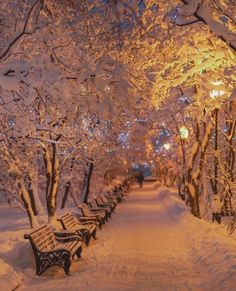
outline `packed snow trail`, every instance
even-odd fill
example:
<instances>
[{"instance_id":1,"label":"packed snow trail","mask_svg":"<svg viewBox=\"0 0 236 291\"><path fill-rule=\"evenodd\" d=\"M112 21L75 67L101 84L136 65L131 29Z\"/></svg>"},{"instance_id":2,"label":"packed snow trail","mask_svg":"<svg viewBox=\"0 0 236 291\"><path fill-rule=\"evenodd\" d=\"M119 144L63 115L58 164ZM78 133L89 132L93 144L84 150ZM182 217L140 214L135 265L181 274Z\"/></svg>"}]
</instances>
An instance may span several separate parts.
<instances>
[{"instance_id":1,"label":"packed snow trail","mask_svg":"<svg viewBox=\"0 0 236 291\"><path fill-rule=\"evenodd\" d=\"M73 263L71 269L73 275L65 276L63 271L57 268L53 268L40 277L35 276L33 267L24 270L25 277L24 282L20 290L67 290L71 291L102 290L155 290L159 291L214 290L236 290L231 288L236 285L236 260L228 256L227 262L232 259L232 269L229 273L229 266L217 265L208 251L216 252L225 241L223 235L214 238L215 231L218 226L196 219L189 214L189 210L173 191L163 188L154 187L155 184L145 183L143 189L133 188L126 198L124 202L118 205L116 212L108 223L98 233L98 239L87 248L83 249L82 258ZM225 273L221 270L227 267ZM224 260L216 263L222 264ZM224 232L223 228L218 230ZM222 255L227 256L227 252Z\"/></svg>"}]
</instances>

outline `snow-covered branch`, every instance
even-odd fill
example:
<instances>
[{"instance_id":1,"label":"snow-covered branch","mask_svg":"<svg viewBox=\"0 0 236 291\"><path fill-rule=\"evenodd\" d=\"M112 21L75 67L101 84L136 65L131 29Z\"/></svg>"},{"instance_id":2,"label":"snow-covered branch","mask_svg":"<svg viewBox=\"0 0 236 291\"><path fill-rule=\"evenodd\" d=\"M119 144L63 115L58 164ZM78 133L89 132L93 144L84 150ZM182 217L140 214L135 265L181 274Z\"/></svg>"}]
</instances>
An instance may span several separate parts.
<instances>
[{"instance_id":1,"label":"snow-covered branch","mask_svg":"<svg viewBox=\"0 0 236 291\"><path fill-rule=\"evenodd\" d=\"M30 8L25 20L25 22L22 31L15 36L10 42L0 53L0 60L4 59L8 54L14 45L24 37L25 35L33 33L35 29L35 25L36 25L38 20L39 14L43 6L44 2L43 0L36 0L34 4Z\"/></svg>"},{"instance_id":2,"label":"snow-covered branch","mask_svg":"<svg viewBox=\"0 0 236 291\"><path fill-rule=\"evenodd\" d=\"M207 24L209 28L214 34L222 39L231 47L236 51L236 37L235 16L233 12L235 8L234 4L224 3L227 8L228 4L228 9L221 5L219 1L208 0L204 1L200 0L188 0L190 1L183 0L186 4L178 6L167 14L167 19L177 25L181 26L188 25L194 23L198 21L202 21ZM222 12L226 12L226 14L222 16ZM217 20L216 15L219 15ZM230 20L232 23L230 26Z\"/></svg>"}]
</instances>

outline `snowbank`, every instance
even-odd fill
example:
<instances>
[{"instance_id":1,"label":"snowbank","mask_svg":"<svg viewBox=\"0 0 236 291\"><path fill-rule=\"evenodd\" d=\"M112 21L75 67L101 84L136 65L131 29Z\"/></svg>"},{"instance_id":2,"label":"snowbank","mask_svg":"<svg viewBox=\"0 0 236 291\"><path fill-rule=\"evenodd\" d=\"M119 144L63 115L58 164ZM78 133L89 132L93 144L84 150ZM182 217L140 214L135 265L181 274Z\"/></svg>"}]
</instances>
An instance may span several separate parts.
<instances>
[{"instance_id":1,"label":"snowbank","mask_svg":"<svg viewBox=\"0 0 236 291\"><path fill-rule=\"evenodd\" d=\"M181 218L180 222L183 227L183 231L191 233L191 239L193 243L193 249L191 254L194 259L196 266L200 267L204 266L205 273L212 274L201 286L203 290L235 290L236 282L236 242L235 238L230 236L224 226L207 222L207 221L197 219L187 213L185 213Z\"/></svg>"},{"instance_id":2,"label":"snowbank","mask_svg":"<svg viewBox=\"0 0 236 291\"><path fill-rule=\"evenodd\" d=\"M200 290L215 290L219 291L226 290L235 290L236 282L236 241L235 236L230 236L226 229L226 225L220 225L216 223L212 223L195 217L191 214L189 209L178 196L176 191L163 187L159 187L159 193L157 201L161 206L163 211L164 211L170 215L177 228L181 225L181 231L186 235L186 240L190 240L192 245L189 259L193 260L195 265L198 270L201 270L202 282L200 285ZM155 183L154 188L158 187Z\"/></svg>"},{"instance_id":3,"label":"snowbank","mask_svg":"<svg viewBox=\"0 0 236 291\"><path fill-rule=\"evenodd\" d=\"M126 177L120 177L122 176L118 177L117 178L112 180L109 184L110 185L104 185L102 189L102 192L110 191L116 186L118 186L123 183L123 182L125 178Z\"/></svg>"},{"instance_id":4,"label":"snowbank","mask_svg":"<svg viewBox=\"0 0 236 291\"><path fill-rule=\"evenodd\" d=\"M21 285L22 281L22 278L15 272L13 268L0 259L0 284L1 290L5 291L12 290Z\"/></svg>"},{"instance_id":5,"label":"snowbank","mask_svg":"<svg viewBox=\"0 0 236 291\"><path fill-rule=\"evenodd\" d=\"M26 226L27 219L21 210L7 210L1 209L0 218L5 224L0 233L0 254L2 259L0 263L0 285L3 291L11 290L20 285L17 290L68 290L72 291L81 290L94 290L98 291L111 290L123 291L128 290L161 290L170 291L174 290L211 291L228 291L235 290L236 282L236 241L234 237L230 237L223 225L214 224L194 217L190 214L189 209L178 196L176 191L153 183L146 183L143 189L139 189L137 185L133 185L133 190L118 207L110 222L104 226L102 230L98 230L98 239L91 242L90 248L83 248L82 258L72 263L72 276L65 276L63 270L56 268L51 269L40 277L35 275L35 263L29 242L23 239L23 234L29 231Z\"/></svg>"}]
</instances>

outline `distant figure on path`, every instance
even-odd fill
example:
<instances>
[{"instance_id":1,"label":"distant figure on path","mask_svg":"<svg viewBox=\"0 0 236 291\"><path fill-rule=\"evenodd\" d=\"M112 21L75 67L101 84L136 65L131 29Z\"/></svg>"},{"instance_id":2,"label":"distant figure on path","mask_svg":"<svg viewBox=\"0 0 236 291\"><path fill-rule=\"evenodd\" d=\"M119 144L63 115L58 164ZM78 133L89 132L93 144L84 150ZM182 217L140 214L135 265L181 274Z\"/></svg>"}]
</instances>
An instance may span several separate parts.
<instances>
[{"instance_id":1,"label":"distant figure on path","mask_svg":"<svg viewBox=\"0 0 236 291\"><path fill-rule=\"evenodd\" d=\"M139 172L137 176L136 177L138 183L140 187L141 188L142 188L144 179L144 174L143 176L142 172Z\"/></svg>"},{"instance_id":2,"label":"distant figure on path","mask_svg":"<svg viewBox=\"0 0 236 291\"><path fill-rule=\"evenodd\" d=\"M216 221L217 222L220 224L221 222L221 204L219 198L220 197L214 197L212 203L211 202L212 216L212 222Z\"/></svg>"}]
</instances>

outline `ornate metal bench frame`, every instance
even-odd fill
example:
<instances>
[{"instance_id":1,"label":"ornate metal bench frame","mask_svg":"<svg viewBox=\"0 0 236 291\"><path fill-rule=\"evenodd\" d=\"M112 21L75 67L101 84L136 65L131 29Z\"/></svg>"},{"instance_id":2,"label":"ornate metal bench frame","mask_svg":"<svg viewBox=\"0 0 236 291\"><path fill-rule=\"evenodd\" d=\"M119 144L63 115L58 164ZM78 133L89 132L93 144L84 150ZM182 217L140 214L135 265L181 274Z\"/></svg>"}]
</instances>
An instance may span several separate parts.
<instances>
[{"instance_id":1,"label":"ornate metal bench frame","mask_svg":"<svg viewBox=\"0 0 236 291\"><path fill-rule=\"evenodd\" d=\"M59 233L55 236L52 230L50 225L46 224L28 234L23 235L25 239L29 239L34 254L36 265L36 275L40 275L44 272L49 268L53 266L58 266L64 269L65 274L69 275L70 273L71 260L73 259L75 255L80 258L82 250L82 244L81 239L78 235L71 233L69 235L68 231L65 235Z\"/></svg>"}]
</instances>

